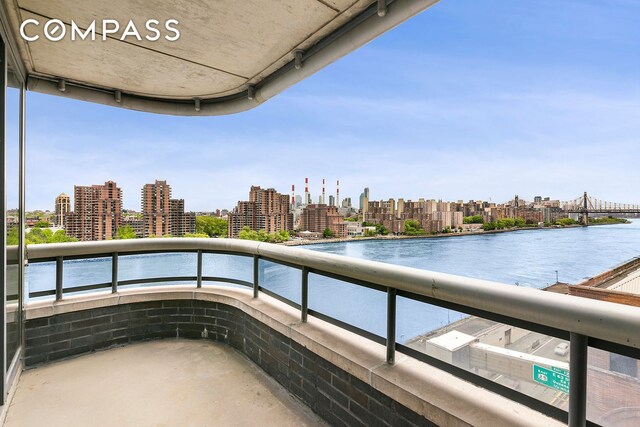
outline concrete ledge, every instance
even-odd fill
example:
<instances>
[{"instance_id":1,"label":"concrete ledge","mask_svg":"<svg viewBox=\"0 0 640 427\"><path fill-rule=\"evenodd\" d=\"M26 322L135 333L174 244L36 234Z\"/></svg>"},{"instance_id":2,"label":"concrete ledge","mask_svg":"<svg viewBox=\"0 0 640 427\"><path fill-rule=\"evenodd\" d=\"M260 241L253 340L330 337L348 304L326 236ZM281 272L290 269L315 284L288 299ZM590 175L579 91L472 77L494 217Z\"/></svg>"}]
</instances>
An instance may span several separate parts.
<instances>
[{"instance_id":1,"label":"concrete ledge","mask_svg":"<svg viewBox=\"0 0 640 427\"><path fill-rule=\"evenodd\" d=\"M329 422L341 421L353 425L365 425L391 423L451 426L472 425L511 426L515 425L552 426L563 424L531 409L488 391L398 352L395 366L387 366L385 347L331 324L310 316L308 323L300 323L300 311L264 294L253 300L251 290L212 286L197 289L192 286L166 286L122 290L116 294L102 293L79 295L60 301L41 301L28 303L25 308L26 326L26 365L31 366L97 349L143 339L166 338L178 335L190 338L201 338L202 332L207 327L208 338L226 342L239 349Z\"/></svg>"}]
</instances>

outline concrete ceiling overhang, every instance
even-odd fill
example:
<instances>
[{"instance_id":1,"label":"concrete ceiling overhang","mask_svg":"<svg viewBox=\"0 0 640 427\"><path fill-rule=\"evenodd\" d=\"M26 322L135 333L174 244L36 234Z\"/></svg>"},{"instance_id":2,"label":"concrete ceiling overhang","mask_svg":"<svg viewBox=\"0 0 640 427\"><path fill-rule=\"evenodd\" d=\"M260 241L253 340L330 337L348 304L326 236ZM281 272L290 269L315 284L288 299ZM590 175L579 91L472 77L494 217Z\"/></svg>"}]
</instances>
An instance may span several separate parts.
<instances>
[{"instance_id":1,"label":"concrete ceiling overhang","mask_svg":"<svg viewBox=\"0 0 640 427\"><path fill-rule=\"evenodd\" d=\"M30 90L147 112L180 115L219 115L240 112L254 107L432 5L439 0L252 0L5 0L3 14L20 56ZM61 20L67 35L57 42L47 39L43 26L52 19ZM72 24L84 33L95 20L96 39L71 39ZM117 20L121 29L111 34L102 34L104 20ZM145 27L149 19L158 20L159 40L147 40L158 35ZM175 41L167 40L176 34L163 26L171 18L179 22L168 25L179 30L181 36ZM20 34L20 25L28 19L37 20L24 27L27 37L40 36L37 40L27 41ZM124 38L125 28L131 19L140 37L130 33ZM55 35L61 35L63 30L59 28Z\"/></svg>"}]
</instances>

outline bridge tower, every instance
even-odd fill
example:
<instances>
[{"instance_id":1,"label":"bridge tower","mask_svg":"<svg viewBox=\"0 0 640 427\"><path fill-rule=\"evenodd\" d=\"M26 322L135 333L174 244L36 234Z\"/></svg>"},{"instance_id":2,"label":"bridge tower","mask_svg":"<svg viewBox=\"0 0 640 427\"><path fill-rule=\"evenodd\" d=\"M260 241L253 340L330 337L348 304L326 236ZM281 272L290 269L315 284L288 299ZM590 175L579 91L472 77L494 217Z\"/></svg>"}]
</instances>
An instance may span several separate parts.
<instances>
[{"instance_id":1,"label":"bridge tower","mask_svg":"<svg viewBox=\"0 0 640 427\"><path fill-rule=\"evenodd\" d=\"M582 215L583 225L587 226L589 224L588 217L588 196L586 191L585 190L583 197L583 202Z\"/></svg>"}]
</instances>

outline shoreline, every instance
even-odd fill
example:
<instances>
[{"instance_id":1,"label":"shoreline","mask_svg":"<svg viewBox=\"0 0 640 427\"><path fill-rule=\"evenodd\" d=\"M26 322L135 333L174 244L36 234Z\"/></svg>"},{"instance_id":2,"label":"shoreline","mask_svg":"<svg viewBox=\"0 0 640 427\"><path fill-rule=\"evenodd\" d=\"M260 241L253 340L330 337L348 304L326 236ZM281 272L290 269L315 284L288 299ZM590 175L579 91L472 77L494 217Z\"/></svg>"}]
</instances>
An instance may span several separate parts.
<instances>
[{"instance_id":1,"label":"shoreline","mask_svg":"<svg viewBox=\"0 0 640 427\"><path fill-rule=\"evenodd\" d=\"M369 237L351 237L323 239L309 239L291 240L280 244L287 246L297 246L318 244L339 243L377 240L381 241L390 240L419 239L445 238L454 237L473 236L521 231L535 231L584 227L588 227L608 225L616 225L614 224L592 224L587 226L579 224L556 227L521 227L506 229L485 231L485 230L469 232L442 233L434 235L419 235L413 236L397 235L393 235Z\"/></svg>"}]
</instances>

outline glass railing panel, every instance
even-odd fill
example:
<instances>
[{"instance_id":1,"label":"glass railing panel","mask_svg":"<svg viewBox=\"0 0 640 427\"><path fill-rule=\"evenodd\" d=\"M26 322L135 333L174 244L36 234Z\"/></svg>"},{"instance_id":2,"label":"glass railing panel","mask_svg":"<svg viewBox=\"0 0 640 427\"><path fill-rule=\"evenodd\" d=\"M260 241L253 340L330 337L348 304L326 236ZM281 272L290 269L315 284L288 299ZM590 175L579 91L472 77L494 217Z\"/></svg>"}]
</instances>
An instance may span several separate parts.
<instances>
[{"instance_id":1,"label":"glass railing panel","mask_svg":"<svg viewBox=\"0 0 640 427\"><path fill-rule=\"evenodd\" d=\"M522 394L521 401L531 398L564 411L568 410L569 372L569 357L570 347L568 341L511 325L467 314L403 297L398 296L396 342L418 352L417 357L430 364L430 357L444 363L443 369L448 370L448 364L472 374L470 380L481 385L487 380L502 385L493 389L509 398L518 399L511 390ZM454 368L451 373L458 375Z\"/></svg>"},{"instance_id":2,"label":"glass railing panel","mask_svg":"<svg viewBox=\"0 0 640 427\"><path fill-rule=\"evenodd\" d=\"M387 318L386 314L387 298L387 293L377 290L312 273L309 277L309 309L331 317L381 337L386 337L386 326Z\"/></svg>"},{"instance_id":3,"label":"glass railing panel","mask_svg":"<svg viewBox=\"0 0 640 427\"><path fill-rule=\"evenodd\" d=\"M145 283L138 283L127 285L118 285L127 287L136 286L149 286L164 285L187 284L195 284L195 278L197 275L197 253L156 253L152 254L130 255L120 255L118 258L118 282L135 281L140 281ZM176 278L173 280L147 281L154 278L163 279L167 279Z\"/></svg>"},{"instance_id":4,"label":"glass railing panel","mask_svg":"<svg viewBox=\"0 0 640 427\"><path fill-rule=\"evenodd\" d=\"M34 299L31 294L39 292L52 291L55 295L56 269L56 262L44 262L40 263L30 262L25 269L25 280L26 286L25 299Z\"/></svg>"},{"instance_id":5,"label":"glass railing panel","mask_svg":"<svg viewBox=\"0 0 640 427\"><path fill-rule=\"evenodd\" d=\"M211 278L215 277L240 280L249 284L253 284L253 258L251 257L228 254L220 254L202 253L203 266L202 273L203 277ZM236 285L224 282L209 281L205 280L202 285L210 284L235 286Z\"/></svg>"},{"instance_id":6,"label":"glass railing panel","mask_svg":"<svg viewBox=\"0 0 640 427\"><path fill-rule=\"evenodd\" d=\"M296 304L301 304L301 270L299 269L287 266L270 261L260 259L259 264L259 281L260 287L284 298Z\"/></svg>"},{"instance_id":7,"label":"glass railing panel","mask_svg":"<svg viewBox=\"0 0 640 427\"><path fill-rule=\"evenodd\" d=\"M110 284L112 280L112 257L100 257L96 258L73 260L63 260L63 287L66 292L72 292L74 288L78 288L90 285L101 284ZM55 263L53 263L53 289L55 289Z\"/></svg>"}]
</instances>

